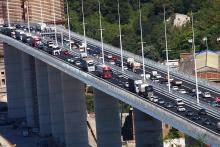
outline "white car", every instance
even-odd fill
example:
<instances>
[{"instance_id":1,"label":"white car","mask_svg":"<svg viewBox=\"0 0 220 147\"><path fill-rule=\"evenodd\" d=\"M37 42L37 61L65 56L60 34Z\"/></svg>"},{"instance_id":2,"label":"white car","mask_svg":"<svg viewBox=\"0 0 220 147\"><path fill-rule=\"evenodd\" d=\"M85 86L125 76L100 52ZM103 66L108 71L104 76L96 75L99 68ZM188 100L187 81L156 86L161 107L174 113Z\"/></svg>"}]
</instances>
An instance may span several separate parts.
<instances>
[{"instance_id":1,"label":"white car","mask_svg":"<svg viewBox=\"0 0 220 147\"><path fill-rule=\"evenodd\" d=\"M78 67L81 63L81 62L77 60L76 62L75 60L75 63Z\"/></svg>"},{"instance_id":2,"label":"white car","mask_svg":"<svg viewBox=\"0 0 220 147\"><path fill-rule=\"evenodd\" d=\"M159 74L157 74L156 73L155 78L160 79L158 78L162 78L163 77Z\"/></svg>"},{"instance_id":3,"label":"white car","mask_svg":"<svg viewBox=\"0 0 220 147\"><path fill-rule=\"evenodd\" d=\"M172 86L173 91L174 90L178 90L179 89L178 86Z\"/></svg>"},{"instance_id":4,"label":"white car","mask_svg":"<svg viewBox=\"0 0 220 147\"><path fill-rule=\"evenodd\" d=\"M184 101L183 103L182 99L178 98L174 101L176 101L176 104L177 106L184 105Z\"/></svg>"},{"instance_id":5,"label":"white car","mask_svg":"<svg viewBox=\"0 0 220 147\"><path fill-rule=\"evenodd\" d=\"M67 61L71 63L74 63L74 59L72 58L68 58Z\"/></svg>"},{"instance_id":6,"label":"white car","mask_svg":"<svg viewBox=\"0 0 220 147\"><path fill-rule=\"evenodd\" d=\"M129 83L127 82L126 81L124 86L127 88L129 87Z\"/></svg>"},{"instance_id":7,"label":"white car","mask_svg":"<svg viewBox=\"0 0 220 147\"><path fill-rule=\"evenodd\" d=\"M177 109L177 111L181 112L185 112L186 111L185 107L181 106L178 106Z\"/></svg>"},{"instance_id":8,"label":"white car","mask_svg":"<svg viewBox=\"0 0 220 147\"><path fill-rule=\"evenodd\" d=\"M186 94L187 93L185 89L179 89L178 92L184 94Z\"/></svg>"},{"instance_id":9,"label":"white car","mask_svg":"<svg viewBox=\"0 0 220 147\"><path fill-rule=\"evenodd\" d=\"M108 59L112 59L112 55L110 54L108 54L107 57Z\"/></svg>"},{"instance_id":10,"label":"white car","mask_svg":"<svg viewBox=\"0 0 220 147\"><path fill-rule=\"evenodd\" d=\"M196 93L196 89L192 89L192 93ZM201 95L203 93L199 90L198 89L198 94Z\"/></svg>"},{"instance_id":11,"label":"white car","mask_svg":"<svg viewBox=\"0 0 220 147\"><path fill-rule=\"evenodd\" d=\"M204 98L211 98L211 94L209 92L205 92L202 94Z\"/></svg>"},{"instance_id":12,"label":"white car","mask_svg":"<svg viewBox=\"0 0 220 147\"><path fill-rule=\"evenodd\" d=\"M123 66L124 68L124 70L128 70L128 67L127 66Z\"/></svg>"},{"instance_id":13,"label":"white car","mask_svg":"<svg viewBox=\"0 0 220 147\"><path fill-rule=\"evenodd\" d=\"M159 99L158 98L158 97L153 95L153 96L150 97L150 101L157 103Z\"/></svg>"}]
</instances>

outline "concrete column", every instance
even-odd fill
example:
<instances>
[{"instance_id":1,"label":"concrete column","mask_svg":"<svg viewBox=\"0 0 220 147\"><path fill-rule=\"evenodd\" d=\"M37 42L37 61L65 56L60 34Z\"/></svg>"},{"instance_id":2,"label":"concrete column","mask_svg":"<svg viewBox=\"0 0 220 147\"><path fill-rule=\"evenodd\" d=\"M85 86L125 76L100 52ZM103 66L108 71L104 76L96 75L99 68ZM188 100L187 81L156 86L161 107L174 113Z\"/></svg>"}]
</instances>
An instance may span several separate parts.
<instances>
[{"instance_id":1,"label":"concrete column","mask_svg":"<svg viewBox=\"0 0 220 147\"><path fill-rule=\"evenodd\" d=\"M120 122L119 109L118 100L102 92L97 89L94 89L94 98L95 106L96 122L97 142L98 147L120 147L122 146L121 141L121 129Z\"/></svg>"},{"instance_id":2,"label":"concrete column","mask_svg":"<svg viewBox=\"0 0 220 147\"><path fill-rule=\"evenodd\" d=\"M35 67L35 62L34 57L29 55L25 53L22 53L22 60L23 74L24 86L24 90L26 114L27 125L30 127L37 127L38 123L38 110L37 105L38 107L37 96L36 82Z\"/></svg>"},{"instance_id":3,"label":"concrete column","mask_svg":"<svg viewBox=\"0 0 220 147\"><path fill-rule=\"evenodd\" d=\"M5 69L6 73L7 90L8 110L8 114L9 118L19 118L24 117L26 116L25 105L24 93L23 82L23 77L21 52L13 47L6 44L4 44Z\"/></svg>"},{"instance_id":4,"label":"concrete column","mask_svg":"<svg viewBox=\"0 0 220 147\"><path fill-rule=\"evenodd\" d=\"M136 109L134 109L134 125L135 133L136 147L163 147L162 134L162 123L158 120Z\"/></svg>"},{"instance_id":5,"label":"concrete column","mask_svg":"<svg viewBox=\"0 0 220 147\"><path fill-rule=\"evenodd\" d=\"M88 147L88 138L87 123L86 106L84 84L80 81L64 73L62 73L62 88L64 111L65 132L65 141L66 147L71 147L75 146L80 147Z\"/></svg>"},{"instance_id":6,"label":"concrete column","mask_svg":"<svg viewBox=\"0 0 220 147\"><path fill-rule=\"evenodd\" d=\"M50 111L49 94L48 74L47 68L47 64L37 59L35 59L36 76L37 86L38 105L39 117L39 122L40 134L43 136L50 134L51 134L51 128Z\"/></svg>"},{"instance_id":7,"label":"concrete column","mask_svg":"<svg viewBox=\"0 0 220 147\"><path fill-rule=\"evenodd\" d=\"M53 137L57 138L62 143L66 142L65 141L65 135L64 120L63 103L62 94L61 75L61 71L58 70L48 65L48 77L49 89L50 107L51 125L52 133Z\"/></svg>"}]
</instances>

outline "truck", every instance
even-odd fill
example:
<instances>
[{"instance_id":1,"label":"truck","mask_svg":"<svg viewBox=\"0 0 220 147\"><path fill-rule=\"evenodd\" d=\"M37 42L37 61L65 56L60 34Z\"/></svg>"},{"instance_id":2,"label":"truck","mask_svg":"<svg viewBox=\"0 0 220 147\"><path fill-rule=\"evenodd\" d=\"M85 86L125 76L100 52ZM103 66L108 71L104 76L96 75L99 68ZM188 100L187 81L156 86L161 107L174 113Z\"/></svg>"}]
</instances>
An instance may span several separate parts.
<instances>
[{"instance_id":1,"label":"truck","mask_svg":"<svg viewBox=\"0 0 220 147\"><path fill-rule=\"evenodd\" d=\"M96 67L97 75L102 78L107 79L111 79L112 77L112 68L106 65L102 64L100 64L96 65Z\"/></svg>"},{"instance_id":2,"label":"truck","mask_svg":"<svg viewBox=\"0 0 220 147\"><path fill-rule=\"evenodd\" d=\"M171 82L173 86L181 86L182 85L182 81L178 80L174 80Z\"/></svg>"},{"instance_id":3,"label":"truck","mask_svg":"<svg viewBox=\"0 0 220 147\"><path fill-rule=\"evenodd\" d=\"M134 58L127 58L127 64L129 68L131 68L131 64L134 62Z\"/></svg>"},{"instance_id":4,"label":"truck","mask_svg":"<svg viewBox=\"0 0 220 147\"><path fill-rule=\"evenodd\" d=\"M34 46L32 47L36 47L39 41L40 43L41 39L41 38L37 36L31 36L29 41L29 45Z\"/></svg>"},{"instance_id":5,"label":"truck","mask_svg":"<svg viewBox=\"0 0 220 147\"><path fill-rule=\"evenodd\" d=\"M23 33L21 39L22 37L22 42L27 43L30 41L31 34L29 33Z\"/></svg>"},{"instance_id":6,"label":"truck","mask_svg":"<svg viewBox=\"0 0 220 147\"><path fill-rule=\"evenodd\" d=\"M131 67L133 72L136 72L136 70L141 68L141 64L137 62L133 62L132 64L131 62Z\"/></svg>"},{"instance_id":7,"label":"truck","mask_svg":"<svg viewBox=\"0 0 220 147\"><path fill-rule=\"evenodd\" d=\"M83 70L89 72L95 71L95 69L94 60L91 58L85 58L81 60L81 65Z\"/></svg>"},{"instance_id":8,"label":"truck","mask_svg":"<svg viewBox=\"0 0 220 147\"><path fill-rule=\"evenodd\" d=\"M139 93L139 84L142 84L143 83L142 79L134 78L135 79L131 78L130 78L128 79L129 87L129 91L133 92L134 93Z\"/></svg>"},{"instance_id":9,"label":"truck","mask_svg":"<svg viewBox=\"0 0 220 147\"><path fill-rule=\"evenodd\" d=\"M22 34L24 34L24 31L22 30L15 30L15 38L18 40L22 40Z\"/></svg>"},{"instance_id":10,"label":"truck","mask_svg":"<svg viewBox=\"0 0 220 147\"><path fill-rule=\"evenodd\" d=\"M211 98L212 97L210 93L211 92L206 92L202 93L202 96L205 98Z\"/></svg>"},{"instance_id":11,"label":"truck","mask_svg":"<svg viewBox=\"0 0 220 147\"><path fill-rule=\"evenodd\" d=\"M139 95L144 95L145 93L145 91L146 87L150 86L146 83L142 83L138 85L139 93Z\"/></svg>"},{"instance_id":12,"label":"truck","mask_svg":"<svg viewBox=\"0 0 220 147\"><path fill-rule=\"evenodd\" d=\"M87 45L83 42L79 44L78 47L79 51L81 52L85 52L85 48L87 48Z\"/></svg>"},{"instance_id":13,"label":"truck","mask_svg":"<svg viewBox=\"0 0 220 147\"><path fill-rule=\"evenodd\" d=\"M219 121L216 125L218 130L220 131L220 123Z\"/></svg>"},{"instance_id":14,"label":"truck","mask_svg":"<svg viewBox=\"0 0 220 147\"><path fill-rule=\"evenodd\" d=\"M3 27L1 30L1 31L3 34L13 38L17 38L15 36L15 32L16 28L14 27Z\"/></svg>"}]
</instances>

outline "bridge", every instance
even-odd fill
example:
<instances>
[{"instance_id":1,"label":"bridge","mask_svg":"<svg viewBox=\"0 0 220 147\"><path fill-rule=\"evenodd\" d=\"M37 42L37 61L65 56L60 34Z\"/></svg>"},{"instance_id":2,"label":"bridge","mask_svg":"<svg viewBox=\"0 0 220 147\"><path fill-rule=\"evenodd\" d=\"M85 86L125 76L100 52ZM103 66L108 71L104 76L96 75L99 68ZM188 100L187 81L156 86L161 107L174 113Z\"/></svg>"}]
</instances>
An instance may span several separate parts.
<instances>
[{"instance_id":1,"label":"bridge","mask_svg":"<svg viewBox=\"0 0 220 147\"><path fill-rule=\"evenodd\" d=\"M186 109L195 112L202 108L206 109L208 113L206 117L212 121L212 125L205 125L200 121L191 119L183 113L177 112L175 108L168 108L153 102L134 93L125 88L124 84L128 78L138 78L140 75L129 70L125 70L124 77L119 78L117 73L121 73L121 68L106 62L112 68L114 73L112 79L106 80L97 76L94 72L85 72L78 66L67 62L65 55L51 55L44 51L33 47L20 41L0 33L0 38L4 43L5 60L6 70L8 99L9 117L14 118L25 117L28 125L32 127L39 125L41 135L51 134L67 146L88 146L88 139L86 123L86 108L84 92L84 83L88 84L94 87L94 92L95 108L97 128L97 142L98 146L108 146L117 147L121 146L121 130L119 114L118 101L119 100L134 107L134 123L136 144L138 147L147 146L162 146L162 140L158 140L162 133L161 122L166 123L194 138L199 139L203 137L205 143L210 144L217 147L220 146L220 133L217 129L216 124L219 120L220 109L209 106L208 102L202 101L197 105L196 100L192 96L173 91L170 94L166 85L153 82L151 79L147 81L154 89L156 94L160 97L169 102L174 103L176 98L181 98L186 104ZM182 80L185 87L189 89L194 87L195 81L193 77L174 70L170 71L174 79ZM166 76L166 67L149 59L145 59L146 71L149 72L156 69L162 76ZM199 86L202 91L208 91L213 95L219 95L220 89L213 84L203 80L199 80ZM118 56L120 55L120 50L104 43L105 54L112 54ZM101 42L86 37L89 49L101 48ZM133 57L136 61L141 62L141 57L128 52L124 51L124 58ZM81 41L84 39L81 35L71 32L71 38L75 41ZM67 37L69 31L62 27L57 27L57 31ZM47 33L42 33L43 36L48 36L53 39L54 31ZM76 56L80 53L76 50L72 50L71 54ZM60 47L65 51L68 47L60 43ZM90 55L97 63L102 61Z\"/></svg>"}]
</instances>

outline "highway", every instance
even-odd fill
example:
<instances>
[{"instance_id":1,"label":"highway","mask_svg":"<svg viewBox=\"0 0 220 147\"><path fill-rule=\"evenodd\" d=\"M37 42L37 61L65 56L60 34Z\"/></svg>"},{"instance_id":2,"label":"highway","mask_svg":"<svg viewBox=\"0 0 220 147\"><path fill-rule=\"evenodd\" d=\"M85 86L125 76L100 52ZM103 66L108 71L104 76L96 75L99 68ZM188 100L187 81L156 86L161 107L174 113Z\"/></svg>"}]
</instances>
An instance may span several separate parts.
<instances>
[{"instance_id":1,"label":"highway","mask_svg":"<svg viewBox=\"0 0 220 147\"><path fill-rule=\"evenodd\" d=\"M207 118L212 122L210 125L206 125L202 123L201 118L199 121L195 120L193 120L185 115L185 112L177 112L176 108L175 106L171 108L165 108L164 105L160 105L152 102L147 98L142 97L134 93L132 94L135 95L135 96L165 111L167 111L191 123L195 124L200 127L205 129L210 132L219 136L220 136L220 131L217 130L216 123L220 121L219 116L219 114L217 115L209 111L207 116L202 116L200 117ZM113 78L108 80L98 78L103 81L109 82L116 87L118 87L122 89L127 93L131 93L128 89L124 87L124 83L127 81L127 77L131 77L131 78L135 77L139 77L141 76L137 74L130 71L126 70L125 75L124 77L118 77L118 75L117 74L113 74ZM162 98L167 102L175 103L174 100L176 97L175 93L167 93L167 87L165 93L161 93L161 89L162 91L164 89L160 87L161 85L157 83L155 83L150 80L148 81L153 87L154 85L155 93L160 98ZM63 63L71 65L72 67L80 69L80 66L77 66L68 62L67 63L67 58L73 57L73 55L78 55L80 53L74 50L70 52L72 55L64 55L62 51L60 55L54 56L50 55L46 52L43 51L36 48L35 49L31 48L34 50L38 50L38 51L53 57L54 58L60 60L62 60ZM183 99L186 105L185 106L186 110L191 110L195 113L197 113L199 108L202 108L193 105L189 102ZM115 72L113 73L117 73L120 72L120 67L114 65L110 65L108 62L105 63L112 67ZM96 62L101 62L99 61L101 60L96 57L92 57L94 58ZM90 74L97 77L95 72L91 72ZM69 48L64 48L65 50ZM91 48L92 50L92 45Z\"/></svg>"}]
</instances>

